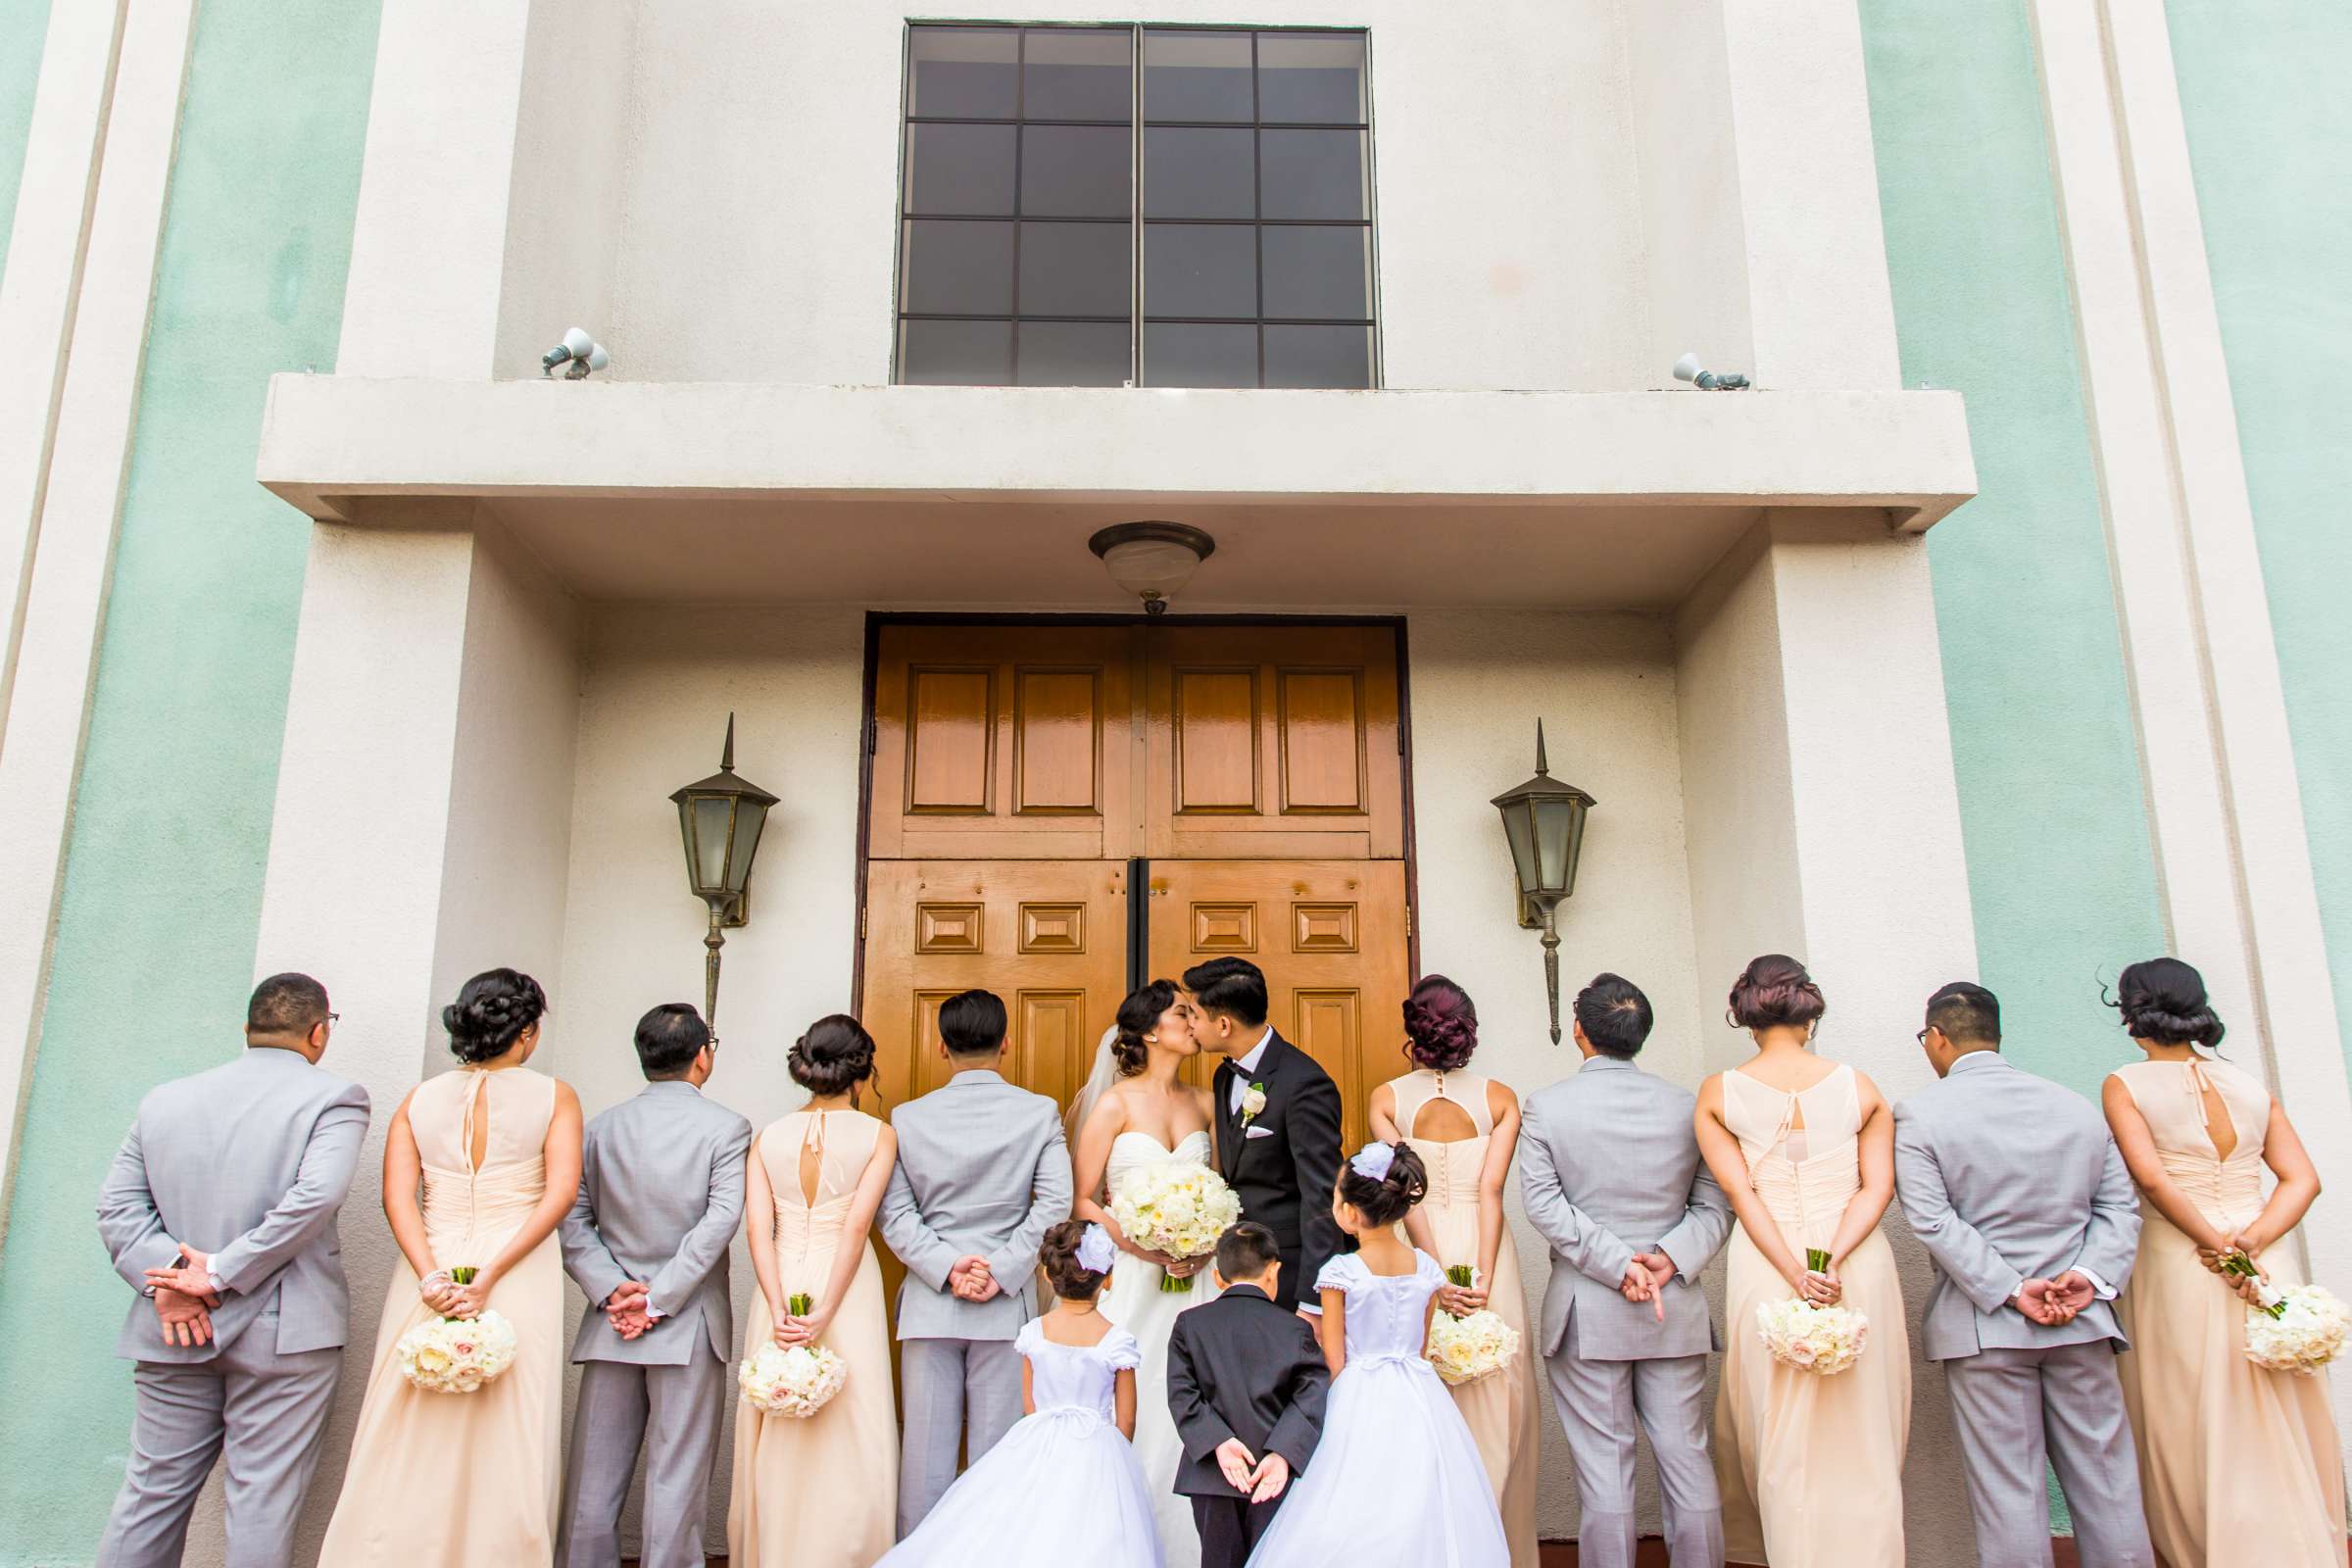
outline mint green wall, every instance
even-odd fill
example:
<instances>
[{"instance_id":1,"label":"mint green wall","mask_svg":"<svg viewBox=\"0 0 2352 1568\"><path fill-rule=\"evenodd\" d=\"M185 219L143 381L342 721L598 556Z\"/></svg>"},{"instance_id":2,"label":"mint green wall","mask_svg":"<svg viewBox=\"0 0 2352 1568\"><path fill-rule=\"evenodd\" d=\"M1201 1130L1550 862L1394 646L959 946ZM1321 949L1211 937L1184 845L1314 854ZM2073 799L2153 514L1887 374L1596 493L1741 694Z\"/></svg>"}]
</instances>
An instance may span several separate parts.
<instances>
[{"instance_id":1,"label":"mint green wall","mask_svg":"<svg viewBox=\"0 0 2352 1568\"><path fill-rule=\"evenodd\" d=\"M1861 0L1874 133L1904 381L1963 391L1982 493L1929 536L1982 980L2002 998L2011 1054L2029 1066L2088 1092L2129 1048L2098 1000L2098 978L2163 949L2160 906L2088 432L2026 0Z\"/></svg>"},{"instance_id":2,"label":"mint green wall","mask_svg":"<svg viewBox=\"0 0 2352 1568\"><path fill-rule=\"evenodd\" d=\"M0 271L4 271L10 232L21 182L24 155L49 12L49 0L18 0L0 7Z\"/></svg>"},{"instance_id":3,"label":"mint green wall","mask_svg":"<svg viewBox=\"0 0 2352 1568\"><path fill-rule=\"evenodd\" d=\"M2166 9L2278 657L2340 1021L2352 1052L2352 695L2351 536L2343 513L2352 491L2352 436L2337 384L2352 350L2352 126L2341 111L2343 69L2352 59L2352 9L2301 0L2170 0Z\"/></svg>"},{"instance_id":4,"label":"mint green wall","mask_svg":"<svg viewBox=\"0 0 2352 1568\"><path fill-rule=\"evenodd\" d=\"M6 1250L0 1256L0 1321L117 1322L126 1300L93 1235L93 1198L103 1169L145 1086L214 1063L240 1047L309 524L256 485L254 466L267 376L277 369L332 368L368 97L378 0L209 0L200 7L163 244L128 484L64 893L44 1035L33 1079ZM121 1473L131 1409L128 1366L98 1354L51 1355L24 1335L0 1336L0 1564L88 1563Z\"/></svg>"}]
</instances>

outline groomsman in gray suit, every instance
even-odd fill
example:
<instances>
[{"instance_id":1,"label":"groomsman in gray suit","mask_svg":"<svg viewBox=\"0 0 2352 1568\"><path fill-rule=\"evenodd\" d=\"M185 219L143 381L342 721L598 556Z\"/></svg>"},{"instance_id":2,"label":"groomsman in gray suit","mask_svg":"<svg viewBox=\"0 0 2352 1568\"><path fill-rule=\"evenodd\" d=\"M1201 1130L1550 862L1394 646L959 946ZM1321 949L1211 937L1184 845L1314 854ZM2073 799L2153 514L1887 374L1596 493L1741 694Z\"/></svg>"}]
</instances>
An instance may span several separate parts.
<instances>
[{"instance_id":1,"label":"groomsman in gray suit","mask_svg":"<svg viewBox=\"0 0 2352 1568\"><path fill-rule=\"evenodd\" d=\"M1530 1097L1524 1107L1520 1153L1525 1210L1552 1250L1541 1331L1552 1388L1578 1478L1581 1504L1580 1560L1591 1568L1632 1568L1637 1547L1635 1501L1636 1423L1649 1436L1663 1496L1665 1532L1675 1568L1720 1568L1725 1552L1721 1500L1707 1446L1706 1375L1709 1351L1721 1348L1697 1279L1727 1239L1731 1218L1727 1201L1702 1162L1693 1133L1694 1096L1634 1064L1653 1025L1651 1004L1636 986L1603 972L1576 997L1574 1039L1585 1059L1577 1073Z\"/></svg>"},{"instance_id":2,"label":"groomsman in gray suit","mask_svg":"<svg viewBox=\"0 0 2352 1568\"><path fill-rule=\"evenodd\" d=\"M1034 1277L1044 1233L1070 1215L1073 1180L1058 1105L1006 1082L998 1072L1006 1037L1006 1012L1001 998L976 989L949 998L938 1013L943 1054L955 1072L949 1083L893 1112L899 1156L880 1209L884 1238L907 1269L898 1301L904 1426L898 1528L902 1539L918 1525L956 1477L958 1446L976 1462L1022 1415L1022 1365L1011 1343L1034 1313Z\"/></svg>"},{"instance_id":3,"label":"groomsman in gray suit","mask_svg":"<svg viewBox=\"0 0 2352 1568\"><path fill-rule=\"evenodd\" d=\"M1982 986L1954 982L1930 999L1920 1041L1939 1081L1895 1106L1896 1179L1902 1209L1936 1265L1923 1327L1926 1358L1944 1363L1983 1568L2046 1568L2052 1561L2044 1467L2054 1468L2073 1514L2077 1546L2085 1568L2147 1568L2155 1562L2144 1521L2134 1446L2115 1366L2115 1352L2128 1348L2111 1304L2133 1266L2140 1224L2133 1183L2098 1110L2078 1095L2012 1066L2001 1054L1998 1000Z\"/></svg>"},{"instance_id":4,"label":"groomsman in gray suit","mask_svg":"<svg viewBox=\"0 0 2352 1568\"><path fill-rule=\"evenodd\" d=\"M741 1220L751 1127L745 1118L702 1096L717 1045L695 1007L671 1003L649 1009L635 1028L635 1048L648 1086L632 1099L598 1115L584 1129L580 1193L560 1230L566 1270L588 1298L571 1357L583 1366L566 1473L566 1494L557 1561L568 1568L618 1568L620 1517L643 1446L648 1474L640 1559L645 1568L702 1568L709 1487L727 1396L727 1370L735 1354L728 1250Z\"/></svg>"},{"instance_id":5,"label":"groomsman in gray suit","mask_svg":"<svg viewBox=\"0 0 2352 1568\"><path fill-rule=\"evenodd\" d=\"M226 1568L280 1568L290 1560L297 1514L317 1465L348 1330L348 1298L336 1224L370 1114L365 1091L317 1067L335 1022L324 987L305 974L266 978L250 996L244 1054L227 1064L158 1087L146 1096L99 1192L98 1230L118 1272L139 1294L118 1338L118 1353L134 1361L134 1436L124 1477L98 1551L102 1568L143 1568L179 1563L196 1495L225 1447Z\"/></svg>"}]
</instances>

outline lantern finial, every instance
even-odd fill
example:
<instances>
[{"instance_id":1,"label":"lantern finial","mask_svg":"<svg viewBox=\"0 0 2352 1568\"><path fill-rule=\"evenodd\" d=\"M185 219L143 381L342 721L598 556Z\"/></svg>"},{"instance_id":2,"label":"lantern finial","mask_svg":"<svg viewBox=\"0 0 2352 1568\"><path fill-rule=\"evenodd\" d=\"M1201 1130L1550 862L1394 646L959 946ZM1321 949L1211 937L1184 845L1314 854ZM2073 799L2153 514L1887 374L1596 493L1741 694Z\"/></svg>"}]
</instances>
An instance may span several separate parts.
<instances>
[{"instance_id":1,"label":"lantern finial","mask_svg":"<svg viewBox=\"0 0 2352 1568\"><path fill-rule=\"evenodd\" d=\"M735 722L735 715L730 711L727 722L722 752L721 772L731 772L733 768L733 749ZM1542 747L1540 733L1539 740L1539 755L1541 760Z\"/></svg>"},{"instance_id":2,"label":"lantern finial","mask_svg":"<svg viewBox=\"0 0 2352 1568\"><path fill-rule=\"evenodd\" d=\"M1548 776L1545 741L1543 720L1538 718L1538 739L1536 770L1539 775Z\"/></svg>"}]
</instances>

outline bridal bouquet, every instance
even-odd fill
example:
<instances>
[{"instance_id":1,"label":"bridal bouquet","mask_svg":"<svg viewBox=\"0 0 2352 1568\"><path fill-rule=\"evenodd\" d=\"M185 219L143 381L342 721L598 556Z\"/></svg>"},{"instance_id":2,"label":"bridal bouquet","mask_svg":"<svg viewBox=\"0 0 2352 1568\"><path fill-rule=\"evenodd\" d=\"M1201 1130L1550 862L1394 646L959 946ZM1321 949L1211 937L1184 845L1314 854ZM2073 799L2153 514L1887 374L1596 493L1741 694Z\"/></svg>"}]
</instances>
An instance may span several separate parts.
<instances>
[{"instance_id":1,"label":"bridal bouquet","mask_svg":"<svg viewBox=\"0 0 2352 1568\"><path fill-rule=\"evenodd\" d=\"M1814 1374L1831 1375L1849 1369L1859 1360L1868 1344L1869 1320L1863 1312L1840 1305L1818 1307L1797 1297L1759 1304L1756 1315L1758 1335L1773 1359ZM1808 1249L1807 1267L1816 1272L1826 1272L1831 1262L1826 1251Z\"/></svg>"},{"instance_id":2,"label":"bridal bouquet","mask_svg":"<svg viewBox=\"0 0 2352 1568\"><path fill-rule=\"evenodd\" d=\"M1212 1252L1220 1236L1241 1218L1241 1201L1225 1181L1207 1166L1173 1160L1148 1165L1123 1179L1109 1200L1110 1213L1129 1242L1139 1248L1182 1259ZM1194 1287L1192 1278L1164 1275L1161 1290L1187 1293Z\"/></svg>"},{"instance_id":3,"label":"bridal bouquet","mask_svg":"<svg viewBox=\"0 0 2352 1568\"><path fill-rule=\"evenodd\" d=\"M2246 1321L2246 1356L2251 1362L2265 1369L2311 1377L2338 1356L2352 1331L2352 1311L2330 1292L2315 1284L2278 1289L2264 1286L2262 1304L2248 1306Z\"/></svg>"},{"instance_id":4,"label":"bridal bouquet","mask_svg":"<svg viewBox=\"0 0 2352 1568\"><path fill-rule=\"evenodd\" d=\"M514 1360L518 1342L512 1324L495 1310L486 1310L476 1318L434 1317L407 1331L395 1348L401 1372L410 1384L427 1392L470 1395L505 1372ZM450 1269L451 1280L458 1285L471 1284L477 1271L469 1266Z\"/></svg>"},{"instance_id":5,"label":"bridal bouquet","mask_svg":"<svg viewBox=\"0 0 2352 1568\"><path fill-rule=\"evenodd\" d=\"M1519 1354L1520 1335L1493 1309L1482 1309L1459 1317L1441 1311L1432 1318L1428 1341L1428 1356L1443 1380L1453 1387L1468 1384L1503 1368ZM1476 1272L1464 1264L1447 1269L1449 1282L1467 1290L1476 1286Z\"/></svg>"},{"instance_id":6,"label":"bridal bouquet","mask_svg":"<svg viewBox=\"0 0 2352 1568\"><path fill-rule=\"evenodd\" d=\"M765 1414L802 1420L814 1415L840 1393L849 1375L849 1362L836 1352L815 1345L781 1346L771 1343L740 1363L738 1385L747 1401ZM806 1316L810 1308L810 1298L805 1294L791 1296L787 1308L793 1316Z\"/></svg>"}]
</instances>

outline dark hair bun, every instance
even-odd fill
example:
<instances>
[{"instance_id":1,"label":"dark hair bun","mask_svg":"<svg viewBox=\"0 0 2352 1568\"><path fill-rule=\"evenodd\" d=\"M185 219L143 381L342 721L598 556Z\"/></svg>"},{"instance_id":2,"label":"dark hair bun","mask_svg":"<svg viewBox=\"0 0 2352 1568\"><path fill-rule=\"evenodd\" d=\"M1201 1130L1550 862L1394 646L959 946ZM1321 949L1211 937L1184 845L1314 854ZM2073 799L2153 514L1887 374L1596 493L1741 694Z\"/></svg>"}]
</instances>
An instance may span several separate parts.
<instances>
[{"instance_id":1,"label":"dark hair bun","mask_svg":"<svg viewBox=\"0 0 2352 1568\"><path fill-rule=\"evenodd\" d=\"M1468 1064L1478 1045L1478 1020L1475 1004L1466 992L1444 975L1434 974L1421 978L1403 1004L1402 1013L1410 1056L1418 1065L1440 1073L1457 1071Z\"/></svg>"},{"instance_id":2,"label":"dark hair bun","mask_svg":"<svg viewBox=\"0 0 2352 1568\"><path fill-rule=\"evenodd\" d=\"M2160 1044L2218 1047L2225 1035L2225 1026L2211 1005L2201 974L2187 962L2167 956L2132 964L2123 970L2112 999L2102 990L2102 1002L2119 1011L2123 1026L2133 1039L2150 1040Z\"/></svg>"},{"instance_id":3,"label":"dark hair bun","mask_svg":"<svg viewBox=\"0 0 2352 1568\"><path fill-rule=\"evenodd\" d=\"M496 968L476 975L464 985L456 1002L444 1007L440 1018L450 1037L451 1052L463 1062L481 1063L502 1055L549 1010L545 993L536 980L512 968Z\"/></svg>"},{"instance_id":4,"label":"dark hair bun","mask_svg":"<svg viewBox=\"0 0 2352 1568\"><path fill-rule=\"evenodd\" d=\"M817 1097L838 1096L874 1076L875 1042L855 1016L838 1013L821 1017L789 1049L787 1064L791 1079Z\"/></svg>"},{"instance_id":5,"label":"dark hair bun","mask_svg":"<svg viewBox=\"0 0 2352 1568\"><path fill-rule=\"evenodd\" d=\"M1111 1050L1119 1076L1133 1077L1143 1072L1149 1059L1149 1037L1155 1031L1162 1015L1177 1003L1178 987L1172 980L1156 979L1129 994L1122 1002L1116 1013L1116 1035Z\"/></svg>"},{"instance_id":6,"label":"dark hair bun","mask_svg":"<svg viewBox=\"0 0 2352 1568\"><path fill-rule=\"evenodd\" d=\"M1779 1027L1801 1027L1817 1022L1826 1012L1825 997L1800 961L1783 955L1759 956L1747 965L1730 992L1727 1017L1735 1026L1751 1030Z\"/></svg>"},{"instance_id":7,"label":"dark hair bun","mask_svg":"<svg viewBox=\"0 0 2352 1568\"><path fill-rule=\"evenodd\" d=\"M1040 1263L1057 1297L1066 1299L1088 1299L1099 1294L1108 1273L1087 1269L1077 1261L1077 1250L1088 1227L1085 1222L1072 1219L1057 1224L1046 1234L1040 1249Z\"/></svg>"},{"instance_id":8,"label":"dark hair bun","mask_svg":"<svg viewBox=\"0 0 2352 1568\"><path fill-rule=\"evenodd\" d=\"M1427 1174L1425 1164L1409 1144L1401 1141L1393 1145L1394 1159L1385 1178L1377 1183L1356 1170L1351 1160L1342 1161L1339 1177L1339 1195L1374 1228L1396 1224L1427 1196Z\"/></svg>"}]
</instances>

